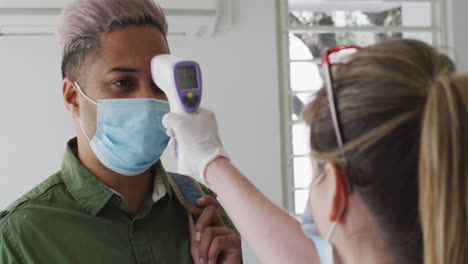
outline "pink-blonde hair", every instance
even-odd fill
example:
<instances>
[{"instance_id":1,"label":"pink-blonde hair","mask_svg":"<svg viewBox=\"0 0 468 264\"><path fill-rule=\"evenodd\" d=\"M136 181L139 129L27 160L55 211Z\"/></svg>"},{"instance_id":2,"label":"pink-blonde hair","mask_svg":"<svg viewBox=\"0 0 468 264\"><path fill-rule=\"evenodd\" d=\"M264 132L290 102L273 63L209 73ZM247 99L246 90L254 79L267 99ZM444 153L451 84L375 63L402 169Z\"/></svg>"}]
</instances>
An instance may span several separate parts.
<instances>
[{"instance_id":1,"label":"pink-blonde hair","mask_svg":"<svg viewBox=\"0 0 468 264\"><path fill-rule=\"evenodd\" d=\"M168 27L166 19L161 7L153 0L76 0L64 8L61 14L57 28L58 37L63 51L62 70L63 77L69 77L75 79L79 78L82 74L81 70L86 62L93 59L99 52L100 46L99 39L99 35L104 32L108 33L128 25L152 25L159 29L164 36L167 36Z\"/></svg>"}]
</instances>

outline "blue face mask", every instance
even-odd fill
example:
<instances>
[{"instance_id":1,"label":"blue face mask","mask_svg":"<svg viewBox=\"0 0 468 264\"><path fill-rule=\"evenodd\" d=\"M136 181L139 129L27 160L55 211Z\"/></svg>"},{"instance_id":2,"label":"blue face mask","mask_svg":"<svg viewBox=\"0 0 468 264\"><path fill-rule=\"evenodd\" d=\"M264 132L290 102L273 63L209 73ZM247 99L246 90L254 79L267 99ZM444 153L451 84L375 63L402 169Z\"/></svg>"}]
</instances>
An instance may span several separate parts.
<instances>
[{"instance_id":1,"label":"blue face mask","mask_svg":"<svg viewBox=\"0 0 468 264\"><path fill-rule=\"evenodd\" d=\"M334 259L333 246L329 241L337 224L338 220L341 216L344 208L341 208L338 219L332 224L329 230L325 239L320 236L316 227L316 225L312 217L309 204L308 204L304 213L301 218L302 222L301 226L303 231L314 243L316 247L320 260L321 264L334 264ZM310 190L312 191L323 179L327 175L324 171L323 173L319 175L315 181L311 183Z\"/></svg>"},{"instance_id":2,"label":"blue face mask","mask_svg":"<svg viewBox=\"0 0 468 264\"><path fill-rule=\"evenodd\" d=\"M320 260L320 264L333 264L334 262L333 248L330 242L326 239L322 238L319 234L313 219L311 215L309 206L308 204L304 213L301 218L302 222L301 226L303 231L306 235L308 237L313 241L316 247Z\"/></svg>"},{"instance_id":3,"label":"blue face mask","mask_svg":"<svg viewBox=\"0 0 468 264\"><path fill-rule=\"evenodd\" d=\"M148 98L126 99L115 99L99 100L96 102L87 96L76 83L75 83L83 96L88 100L97 106L97 132L91 140L84 129L81 119L80 122L81 127L89 142L91 148L97 157L104 166L113 171L126 176L135 176L144 172L157 162L158 162L170 139L166 134L166 130L162 125L162 117L169 112L169 106L168 102Z\"/></svg>"}]
</instances>

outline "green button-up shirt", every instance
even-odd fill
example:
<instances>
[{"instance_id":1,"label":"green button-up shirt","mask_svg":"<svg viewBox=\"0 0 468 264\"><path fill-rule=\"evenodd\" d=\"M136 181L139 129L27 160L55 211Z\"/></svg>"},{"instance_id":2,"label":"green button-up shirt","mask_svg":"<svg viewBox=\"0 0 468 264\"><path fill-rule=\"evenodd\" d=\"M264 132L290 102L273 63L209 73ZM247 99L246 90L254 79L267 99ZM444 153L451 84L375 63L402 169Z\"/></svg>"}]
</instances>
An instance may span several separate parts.
<instances>
[{"instance_id":1,"label":"green button-up shirt","mask_svg":"<svg viewBox=\"0 0 468 264\"><path fill-rule=\"evenodd\" d=\"M148 197L135 216L127 210L126 199L114 192L101 182L84 167L76 157L76 138L69 142L65 153L61 170L52 176L18 200L4 212L0 213L0 263L154 263L164 263L173 264L193 263L190 253L190 240L186 213L175 196L168 182L166 173L160 162L153 167L155 176L155 189L152 195ZM223 219L228 227L234 229L231 221L224 212ZM215 196L208 188L203 187L205 193Z\"/></svg>"}]
</instances>

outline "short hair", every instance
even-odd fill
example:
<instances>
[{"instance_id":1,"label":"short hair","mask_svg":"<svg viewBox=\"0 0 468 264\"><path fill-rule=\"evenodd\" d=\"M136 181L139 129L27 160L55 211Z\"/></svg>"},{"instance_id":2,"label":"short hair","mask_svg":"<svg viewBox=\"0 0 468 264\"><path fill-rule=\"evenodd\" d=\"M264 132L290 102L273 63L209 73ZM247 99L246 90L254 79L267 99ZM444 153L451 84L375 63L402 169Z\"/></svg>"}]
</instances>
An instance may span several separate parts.
<instances>
[{"instance_id":1,"label":"short hair","mask_svg":"<svg viewBox=\"0 0 468 264\"><path fill-rule=\"evenodd\" d=\"M84 75L86 67L99 56L101 47L100 42L100 34L111 32L129 25L151 25L159 29L165 38L168 30L167 22L161 7L153 0L77 0L64 8L60 16L57 31L62 49L62 78L70 77L74 80L79 82Z\"/></svg>"}]
</instances>

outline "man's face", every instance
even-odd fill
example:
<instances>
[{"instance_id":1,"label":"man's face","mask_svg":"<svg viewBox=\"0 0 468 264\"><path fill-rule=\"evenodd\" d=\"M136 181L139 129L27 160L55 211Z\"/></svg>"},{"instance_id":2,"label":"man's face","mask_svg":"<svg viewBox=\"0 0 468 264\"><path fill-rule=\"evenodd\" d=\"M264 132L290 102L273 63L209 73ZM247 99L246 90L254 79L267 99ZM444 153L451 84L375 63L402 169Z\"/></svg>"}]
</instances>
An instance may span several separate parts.
<instances>
[{"instance_id":1,"label":"man's face","mask_svg":"<svg viewBox=\"0 0 468 264\"><path fill-rule=\"evenodd\" d=\"M87 70L85 83L79 84L84 90L89 97L96 101L102 99L141 98L154 98L160 100L167 100L166 95L153 83L151 72L151 60L155 55L164 54L168 54L169 50L163 35L158 29L152 26L130 26L108 33L101 34L101 54ZM82 97L80 97L80 114L89 137L92 138L96 131L96 125L97 107Z\"/></svg>"}]
</instances>

